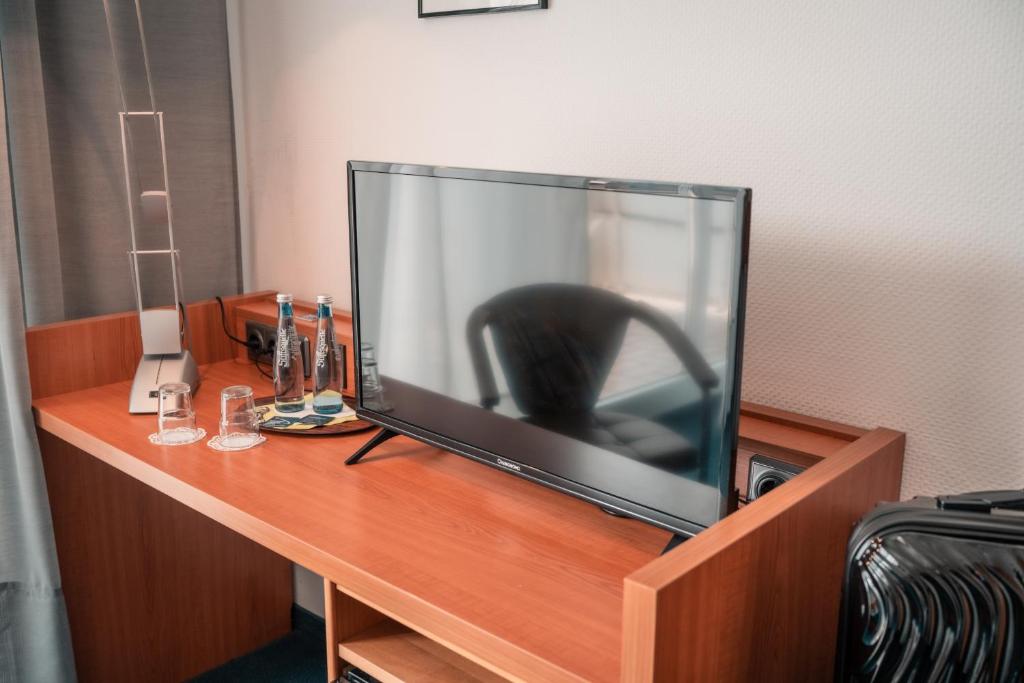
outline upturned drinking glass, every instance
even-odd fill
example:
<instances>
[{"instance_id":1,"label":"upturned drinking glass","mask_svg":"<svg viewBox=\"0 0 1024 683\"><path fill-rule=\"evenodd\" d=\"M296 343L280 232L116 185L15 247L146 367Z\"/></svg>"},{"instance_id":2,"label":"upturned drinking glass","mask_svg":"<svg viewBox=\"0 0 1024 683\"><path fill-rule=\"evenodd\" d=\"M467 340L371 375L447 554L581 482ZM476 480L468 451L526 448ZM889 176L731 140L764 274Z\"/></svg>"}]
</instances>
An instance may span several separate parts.
<instances>
[{"instance_id":1,"label":"upturned drinking glass","mask_svg":"<svg viewBox=\"0 0 1024 683\"><path fill-rule=\"evenodd\" d=\"M237 385L224 388L220 393L221 414L219 428L221 446L231 449L238 448L245 448L258 442L260 436L259 429L259 421L254 402L253 390L250 386Z\"/></svg>"},{"instance_id":2,"label":"upturned drinking glass","mask_svg":"<svg viewBox=\"0 0 1024 683\"><path fill-rule=\"evenodd\" d=\"M163 444L172 445L188 443L199 439L199 432L196 427L196 418L193 406L190 386L186 383L167 383L159 387L158 396L158 427L160 440Z\"/></svg>"}]
</instances>

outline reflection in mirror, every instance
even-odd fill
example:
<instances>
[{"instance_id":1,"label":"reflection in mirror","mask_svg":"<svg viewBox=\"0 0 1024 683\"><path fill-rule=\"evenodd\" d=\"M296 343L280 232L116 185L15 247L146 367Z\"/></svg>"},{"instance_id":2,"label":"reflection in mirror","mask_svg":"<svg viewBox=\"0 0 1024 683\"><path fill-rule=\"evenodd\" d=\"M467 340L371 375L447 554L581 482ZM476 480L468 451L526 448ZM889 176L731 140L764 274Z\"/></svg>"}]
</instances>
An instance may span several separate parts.
<instances>
[{"instance_id":1,"label":"reflection in mirror","mask_svg":"<svg viewBox=\"0 0 1024 683\"><path fill-rule=\"evenodd\" d=\"M511 289L478 306L469 317L467 329L469 345L484 408L493 409L500 406L504 397L499 394L484 340L484 330L489 327L494 349L503 370L509 397L524 421L680 474L693 474L700 464L706 468L713 390L720 380L674 319L650 305L610 291L587 286L564 284L540 284ZM623 348L628 325L642 322L669 350L675 362L647 368L656 372L631 390L599 400L615 362ZM691 406L684 392L677 392L675 401L660 404L658 415L645 415L640 403L657 391L659 384L683 374L682 381L695 388L700 398ZM634 350L643 350L648 344L633 337ZM680 373L675 366L681 364L685 373Z\"/></svg>"}]
</instances>

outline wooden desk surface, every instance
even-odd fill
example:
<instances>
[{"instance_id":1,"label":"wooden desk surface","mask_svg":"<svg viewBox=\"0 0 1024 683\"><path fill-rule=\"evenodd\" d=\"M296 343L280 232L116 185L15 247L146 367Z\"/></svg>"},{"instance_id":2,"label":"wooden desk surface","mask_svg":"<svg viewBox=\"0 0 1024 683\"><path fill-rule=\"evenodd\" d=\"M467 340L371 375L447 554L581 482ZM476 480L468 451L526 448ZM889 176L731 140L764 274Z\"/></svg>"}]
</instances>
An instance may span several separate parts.
<instances>
[{"instance_id":1,"label":"wooden desk surface","mask_svg":"<svg viewBox=\"0 0 1024 683\"><path fill-rule=\"evenodd\" d=\"M468 657L521 677L529 671L535 679L618 680L620 669L624 578L656 558L670 535L638 521L607 516L592 505L405 438L391 440L353 468L342 464L373 432L343 437L308 437L268 434L268 443L250 452L216 453L203 443L180 447L157 447L146 440L156 425L155 417L127 414L128 381L36 400L38 426L118 469L340 585L341 589L398 621L405 622ZM857 435L799 429L780 420L743 417L740 432L751 448L768 441L816 459L826 457L848 444ZM271 393L271 386L251 365L238 361L226 361L203 367L203 384L195 400L199 422L212 436L217 430L219 389L232 384L251 384L259 396Z\"/></svg>"}]
</instances>

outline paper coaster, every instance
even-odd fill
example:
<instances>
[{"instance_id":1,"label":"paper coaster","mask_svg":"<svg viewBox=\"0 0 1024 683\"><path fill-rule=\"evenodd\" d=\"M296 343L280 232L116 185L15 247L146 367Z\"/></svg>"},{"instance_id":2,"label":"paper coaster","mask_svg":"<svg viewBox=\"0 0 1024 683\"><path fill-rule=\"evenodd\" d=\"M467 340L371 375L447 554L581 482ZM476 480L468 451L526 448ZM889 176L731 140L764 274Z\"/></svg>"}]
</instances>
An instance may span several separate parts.
<instances>
[{"instance_id":1,"label":"paper coaster","mask_svg":"<svg viewBox=\"0 0 1024 683\"><path fill-rule=\"evenodd\" d=\"M259 435L254 437L246 434L230 434L226 436L215 436L208 441L207 445L211 448L218 451L238 451L253 448L263 443L267 440L265 436Z\"/></svg>"},{"instance_id":2,"label":"paper coaster","mask_svg":"<svg viewBox=\"0 0 1024 683\"><path fill-rule=\"evenodd\" d=\"M150 434L148 438L151 443L162 446L176 446L192 444L205 438L206 434L206 430L200 427L194 430L186 428L175 429L167 431L162 434L158 433Z\"/></svg>"}]
</instances>

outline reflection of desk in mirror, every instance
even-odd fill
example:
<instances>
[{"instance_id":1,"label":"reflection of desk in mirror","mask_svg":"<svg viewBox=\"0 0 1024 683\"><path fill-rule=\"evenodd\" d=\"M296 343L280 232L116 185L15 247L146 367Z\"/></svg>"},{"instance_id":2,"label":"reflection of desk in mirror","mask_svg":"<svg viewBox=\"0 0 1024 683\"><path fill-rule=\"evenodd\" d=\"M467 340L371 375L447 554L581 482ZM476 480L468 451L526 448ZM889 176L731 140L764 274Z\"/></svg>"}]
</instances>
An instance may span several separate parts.
<instances>
[{"instance_id":1,"label":"reflection of desk in mirror","mask_svg":"<svg viewBox=\"0 0 1024 683\"><path fill-rule=\"evenodd\" d=\"M665 556L658 557L670 534L632 519L612 518L585 502L410 440L394 439L366 458L367 466L347 468L341 462L363 442L363 436L303 440L276 434L255 451L222 455L200 444L170 449L149 445L152 416L128 416L124 407L135 359L129 347L123 359L93 352L138 333L129 314L32 328L28 340L36 414L80 680L180 681L286 633L292 596L290 560L327 578L328 670L337 677L342 660L355 661L383 680L450 680L456 671L470 680L570 681L755 680L823 680L831 677L845 542L853 521L876 503L898 495L904 437L885 428L866 431L757 406L745 406L740 426L741 447L813 466L792 482L726 518ZM200 426L216 431L218 389L238 382L269 390L254 367L239 360L221 332L216 303L206 302L191 307L204 383L196 398ZM253 295L227 301L229 318L266 298ZM739 488L746 468L738 465Z\"/></svg>"}]
</instances>

